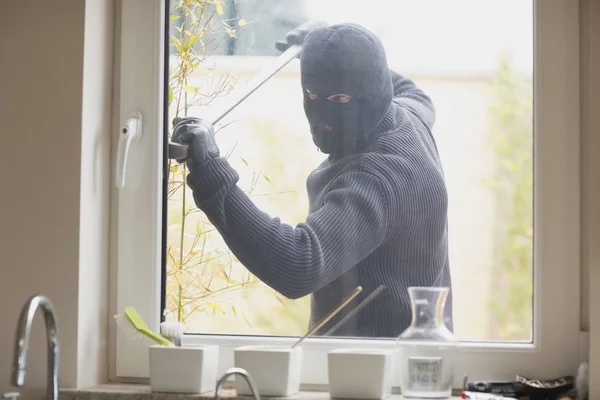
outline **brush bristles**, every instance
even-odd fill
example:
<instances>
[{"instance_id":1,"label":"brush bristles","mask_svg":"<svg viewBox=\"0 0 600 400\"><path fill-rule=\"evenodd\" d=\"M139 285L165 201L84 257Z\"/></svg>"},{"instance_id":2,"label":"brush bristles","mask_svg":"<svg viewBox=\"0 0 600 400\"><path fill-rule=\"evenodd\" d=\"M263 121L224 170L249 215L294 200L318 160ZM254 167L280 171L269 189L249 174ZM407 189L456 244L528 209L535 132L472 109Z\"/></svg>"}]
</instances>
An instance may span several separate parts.
<instances>
[{"instance_id":1,"label":"brush bristles","mask_svg":"<svg viewBox=\"0 0 600 400\"><path fill-rule=\"evenodd\" d=\"M118 314L114 316L117 325L120 329L129 339L134 340L139 340L145 336L137 330L127 316L123 313L124 314Z\"/></svg>"},{"instance_id":2,"label":"brush bristles","mask_svg":"<svg viewBox=\"0 0 600 400\"><path fill-rule=\"evenodd\" d=\"M178 337L183 336L184 332L184 325L176 321L166 321L161 323L161 335L164 337Z\"/></svg>"}]
</instances>

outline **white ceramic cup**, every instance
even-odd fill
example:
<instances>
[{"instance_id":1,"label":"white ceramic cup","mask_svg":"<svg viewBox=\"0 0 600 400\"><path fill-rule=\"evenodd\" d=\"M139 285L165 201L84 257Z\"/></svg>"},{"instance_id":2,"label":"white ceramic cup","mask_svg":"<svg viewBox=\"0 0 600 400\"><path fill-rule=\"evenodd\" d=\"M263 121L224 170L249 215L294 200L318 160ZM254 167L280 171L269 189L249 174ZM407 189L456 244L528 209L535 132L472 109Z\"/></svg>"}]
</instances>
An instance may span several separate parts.
<instances>
[{"instance_id":1,"label":"white ceramic cup","mask_svg":"<svg viewBox=\"0 0 600 400\"><path fill-rule=\"evenodd\" d=\"M349 349L336 349L328 352L328 368L329 390L332 399L385 399L391 395L392 385L393 350Z\"/></svg>"},{"instance_id":2,"label":"white ceramic cup","mask_svg":"<svg viewBox=\"0 0 600 400\"><path fill-rule=\"evenodd\" d=\"M301 347L291 348L291 346L245 346L234 349L234 358L235 366L246 370L252 377L256 385L260 396L277 396L286 397L299 393L302 358L303 352ZM238 395L251 395L250 389L243 378L236 376L235 381L235 385Z\"/></svg>"},{"instance_id":3,"label":"white ceramic cup","mask_svg":"<svg viewBox=\"0 0 600 400\"><path fill-rule=\"evenodd\" d=\"M206 393L214 390L217 379L217 370L219 354L219 347L215 345L192 347L170 347L158 345L154 345L149 347L150 365L150 384L152 392L179 393Z\"/></svg>"}]
</instances>

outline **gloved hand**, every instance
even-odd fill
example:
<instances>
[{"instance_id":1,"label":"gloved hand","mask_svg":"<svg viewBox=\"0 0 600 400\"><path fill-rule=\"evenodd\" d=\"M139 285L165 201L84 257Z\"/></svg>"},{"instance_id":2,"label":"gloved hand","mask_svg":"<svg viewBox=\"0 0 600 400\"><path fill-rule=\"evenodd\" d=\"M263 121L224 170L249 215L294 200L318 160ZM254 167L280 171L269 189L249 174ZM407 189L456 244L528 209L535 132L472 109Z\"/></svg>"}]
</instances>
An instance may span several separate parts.
<instances>
[{"instance_id":1,"label":"gloved hand","mask_svg":"<svg viewBox=\"0 0 600 400\"><path fill-rule=\"evenodd\" d=\"M187 166L190 171L195 167L209 160L220 156L220 152L215 140L214 132L214 128L211 122L203 119L192 117L186 117L182 118L174 118L173 123L174 129L171 141L188 146L188 157L186 160L180 159L176 160L180 163L187 161Z\"/></svg>"},{"instance_id":2,"label":"gloved hand","mask_svg":"<svg viewBox=\"0 0 600 400\"><path fill-rule=\"evenodd\" d=\"M302 24L288 32L286 35L285 40L276 41L275 46L277 50L281 52L285 52L289 48L294 45L302 45L306 36L312 31L318 28L323 27L328 25L323 22L313 21Z\"/></svg>"}]
</instances>

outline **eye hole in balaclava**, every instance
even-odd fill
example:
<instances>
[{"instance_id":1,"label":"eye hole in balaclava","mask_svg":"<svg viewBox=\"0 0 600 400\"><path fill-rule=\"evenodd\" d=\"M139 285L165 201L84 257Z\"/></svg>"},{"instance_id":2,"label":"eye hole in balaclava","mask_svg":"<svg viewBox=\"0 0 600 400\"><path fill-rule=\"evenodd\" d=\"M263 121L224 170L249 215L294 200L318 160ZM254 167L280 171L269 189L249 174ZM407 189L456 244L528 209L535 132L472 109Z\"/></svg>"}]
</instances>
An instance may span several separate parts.
<instances>
[{"instance_id":1,"label":"eye hole in balaclava","mask_svg":"<svg viewBox=\"0 0 600 400\"><path fill-rule=\"evenodd\" d=\"M340 24L315 30L306 37L301 57L301 76L305 110L314 142L322 152L342 156L352 153L363 146L368 136L383 117L391 104L392 94L391 78L382 44L373 34L364 28L354 24Z\"/></svg>"},{"instance_id":2,"label":"eye hole in balaclava","mask_svg":"<svg viewBox=\"0 0 600 400\"><path fill-rule=\"evenodd\" d=\"M331 95L326 97L329 101L343 104L348 102L352 100L352 96L347 94L333 94ZM319 96L311 92L310 90L306 89L306 91L310 100L318 100Z\"/></svg>"},{"instance_id":3,"label":"eye hole in balaclava","mask_svg":"<svg viewBox=\"0 0 600 400\"><path fill-rule=\"evenodd\" d=\"M328 143L327 137L332 139L335 137L330 133L343 127L344 120L343 116L344 112L344 107L337 107L326 102L332 103L343 104L349 103L352 99L352 95L339 93L328 95L323 98L306 88L306 96L310 102L315 102L314 108L308 104L305 105L305 109L316 109L312 114L321 114L321 117L316 119L314 124L311 125L311 131L315 132L321 140L318 146L328 148L334 145L334 143Z\"/></svg>"}]
</instances>

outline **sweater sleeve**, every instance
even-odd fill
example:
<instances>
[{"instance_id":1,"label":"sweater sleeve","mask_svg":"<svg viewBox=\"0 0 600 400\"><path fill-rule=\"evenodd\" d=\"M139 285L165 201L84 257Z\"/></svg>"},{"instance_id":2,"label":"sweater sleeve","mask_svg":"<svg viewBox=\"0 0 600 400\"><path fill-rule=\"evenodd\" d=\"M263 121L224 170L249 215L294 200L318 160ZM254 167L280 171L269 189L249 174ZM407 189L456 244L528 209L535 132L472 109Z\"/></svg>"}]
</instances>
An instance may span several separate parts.
<instances>
[{"instance_id":1,"label":"sweater sleeve","mask_svg":"<svg viewBox=\"0 0 600 400\"><path fill-rule=\"evenodd\" d=\"M408 79L393 71L391 71L394 94L394 101L404 108L410 111L418 117L421 122L427 126L427 128L432 129L435 119L435 108L429 96L426 95L422 90L418 88L412 80Z\"/></svg>"},{"instance_id":2,"label":"sweater sleeve","mask_svg":"<svg viewBox=\"0 0 600 400\"><path fill-rule=\"evenodd\" d=\"M344 174L333 181L322 208L307 217L306 221L295 226L288 225L260 210L244 192L237 186L238 174L224 158L215 158L204 163L189 173L187 181L193 192L195 203L207 216L239 261L262 281L286 297L294 299L310 294L334 280L364 259L384 242L388 232L389 204L388 197L380 179L367 172L353 172Z\"/></svg>"}]
</instances>

